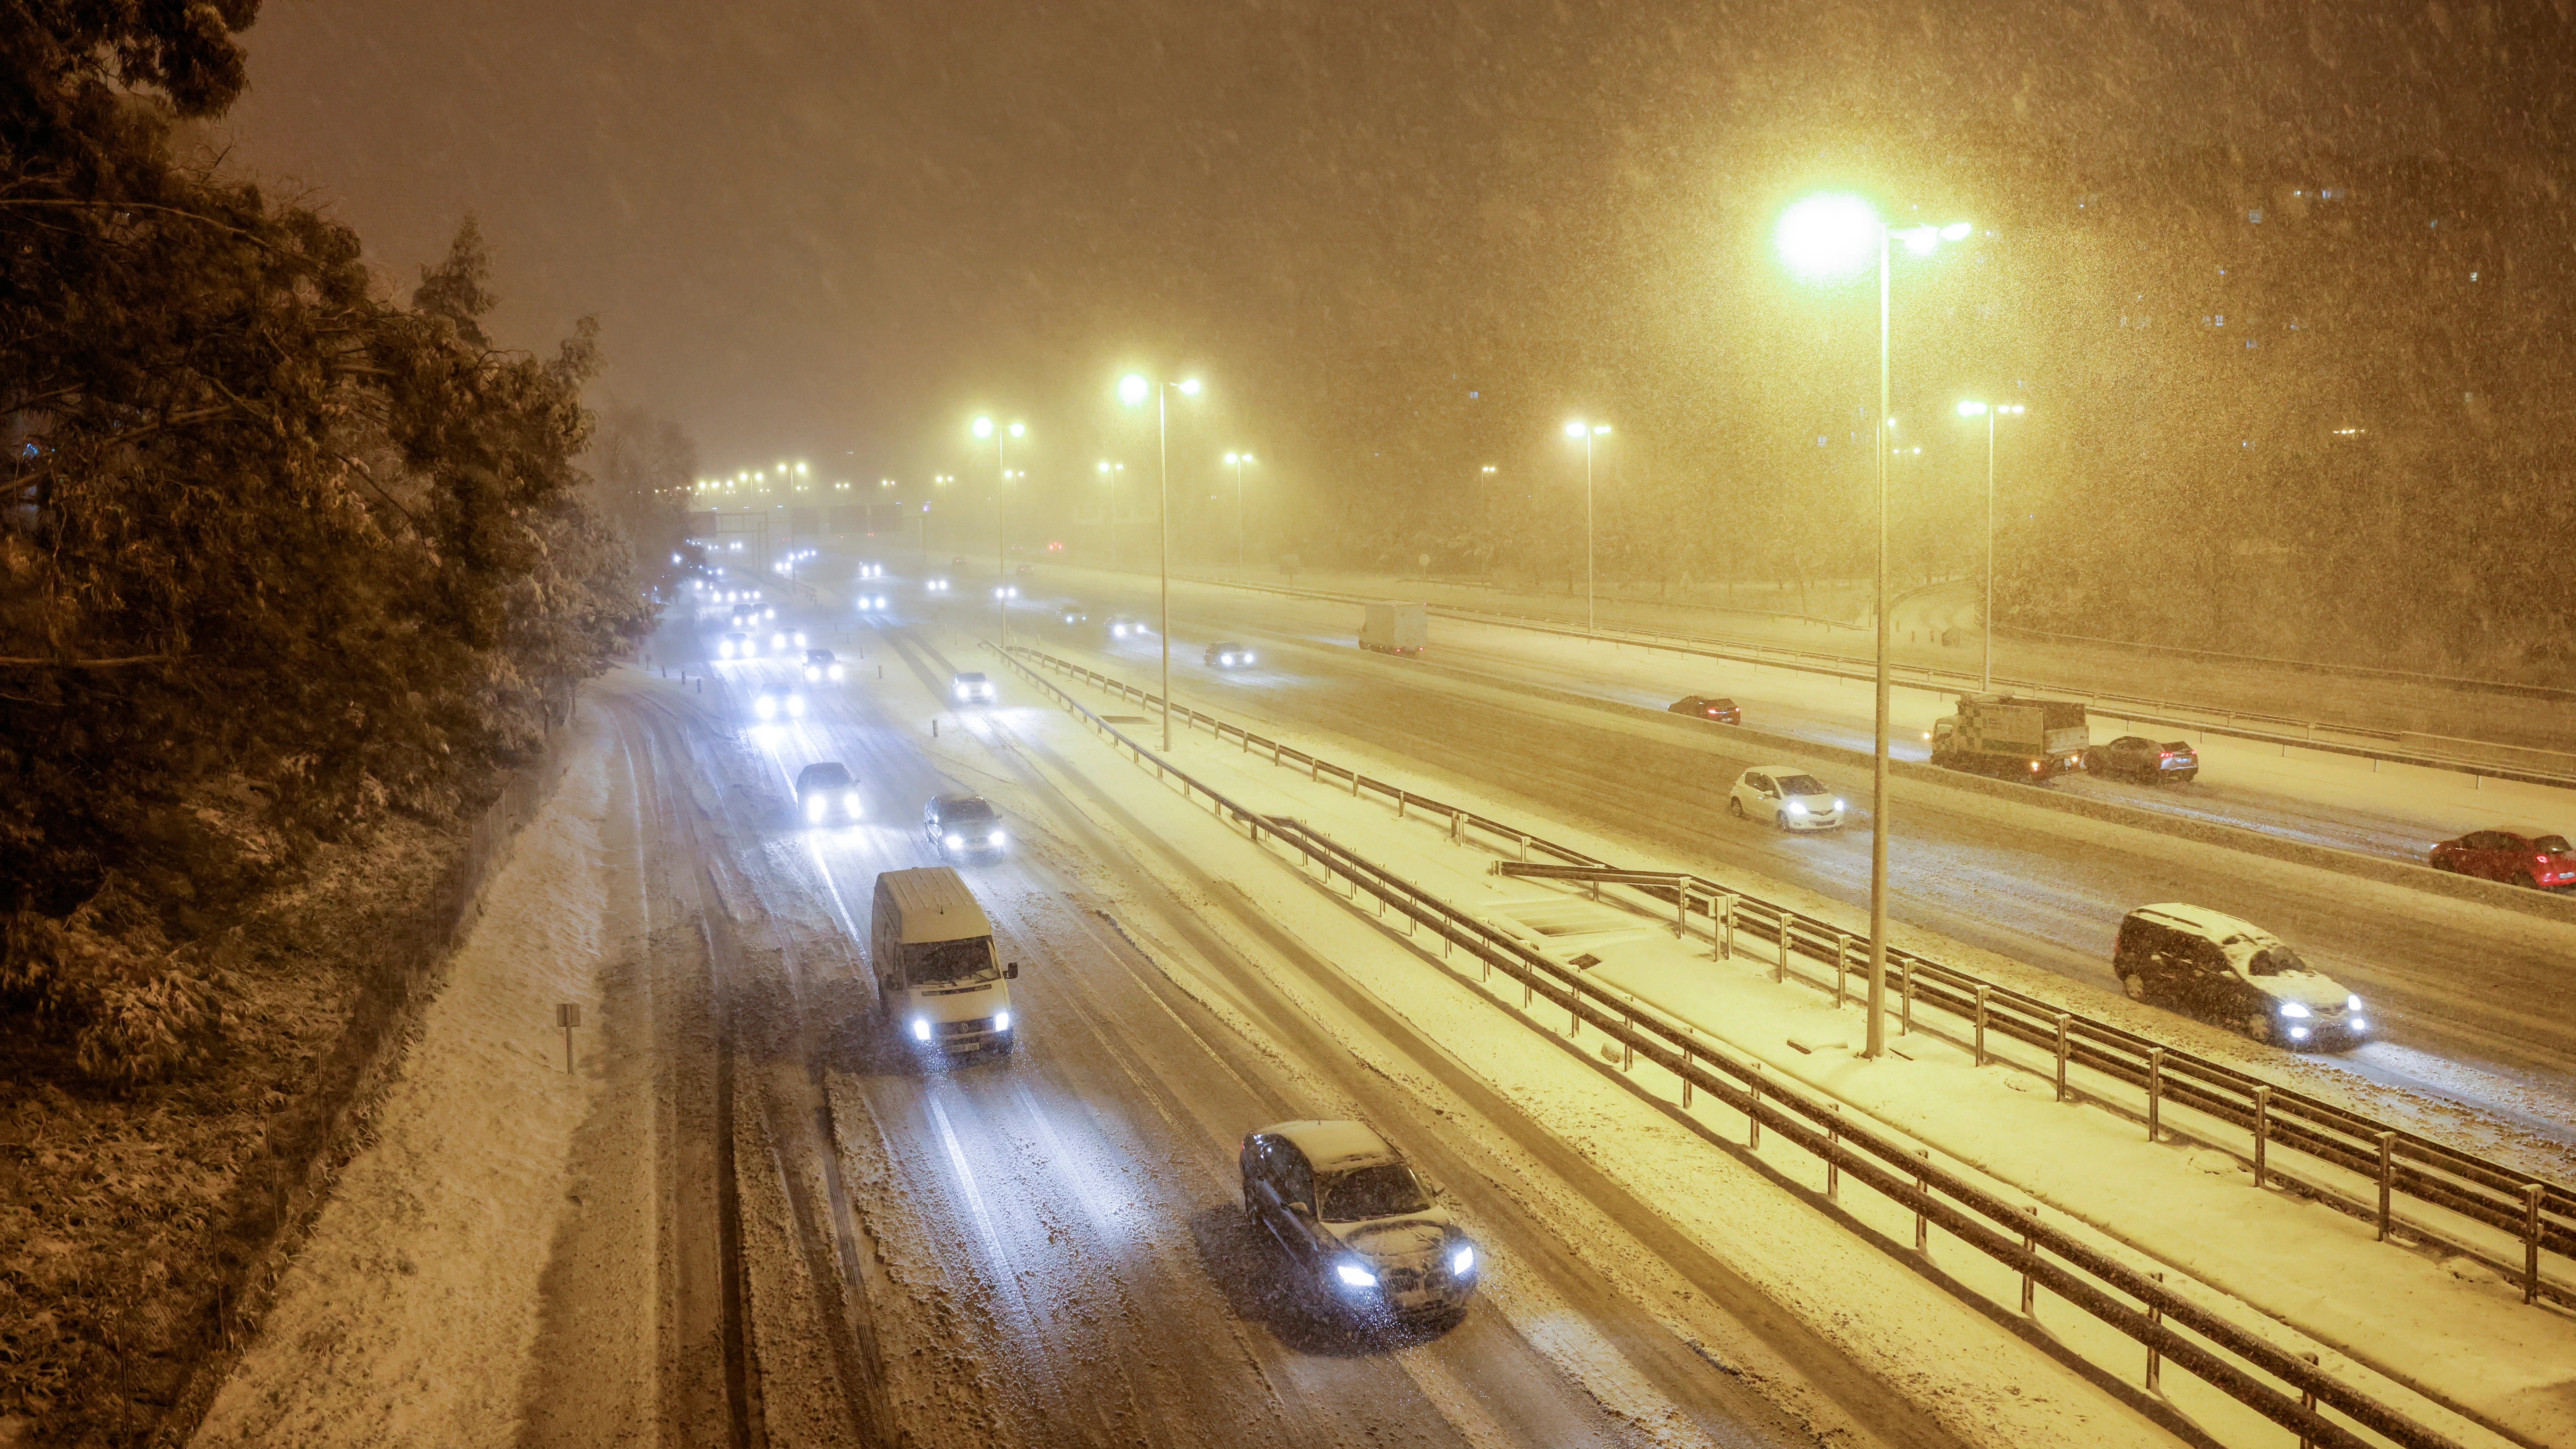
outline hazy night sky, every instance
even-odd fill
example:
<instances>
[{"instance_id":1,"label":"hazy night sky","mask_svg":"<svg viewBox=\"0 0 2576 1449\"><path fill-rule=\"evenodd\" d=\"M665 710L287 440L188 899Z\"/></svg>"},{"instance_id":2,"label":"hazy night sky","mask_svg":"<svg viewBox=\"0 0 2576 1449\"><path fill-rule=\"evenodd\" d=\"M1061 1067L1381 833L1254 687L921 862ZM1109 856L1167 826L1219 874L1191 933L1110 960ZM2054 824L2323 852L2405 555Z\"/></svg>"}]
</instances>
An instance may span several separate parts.
<instances>
[{"instance_id":1,"label":"hazy night sky","mask_svg":"<svg viewBox=\"0 0 2576 1449\"><path fill-rule=\"evenodd\" d=\"M802 454L864 476L957 467L957 423L984 402L1022 403L1062 464L1088 465L1120 365L1158 360L1203 369L1214 387L1202 427L1290 453L1351 446L1352 390L1483 380L1534 430L1564 408L1652 389L1782 285L1766 249L1777 204L1807 187L1838 181L1986 217L2034 199L1998 197L1979 157L2005 152L2085 163L2177 144L2230 143L2255 154L2451 154L2554 188L2562 171L2568 0L2520 6L2227 3L1912 5L1169 3L950 4L271 0L250 35L253 91L227 120L241 164L312 188L404 286L471 210L498 252L499 337L542 348L585 312L603 319L613 392L679 418L714 470Z\"/></svg>"}]
</instances>

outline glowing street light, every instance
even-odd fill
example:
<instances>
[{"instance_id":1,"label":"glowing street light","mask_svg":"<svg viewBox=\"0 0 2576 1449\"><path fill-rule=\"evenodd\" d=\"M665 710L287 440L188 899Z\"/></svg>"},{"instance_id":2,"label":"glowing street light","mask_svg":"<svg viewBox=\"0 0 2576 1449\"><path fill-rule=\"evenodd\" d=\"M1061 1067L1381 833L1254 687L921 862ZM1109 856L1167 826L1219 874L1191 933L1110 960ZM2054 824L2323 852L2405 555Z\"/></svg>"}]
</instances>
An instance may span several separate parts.
<instances>
[{"instance_id":1,"label":"glowing street light","mask_svg":"<svg viewBox=\"0 0 2576 1449\"><path fill-rule=\"evenodd\" d=\"M1118 395L1128 407L1140 406L1150 394L1157 405L1160 490L1158 525L1160 561L1160 613L1158 632L1161 654L1161 693L1162 701L1161 746L1167 752L1171 747L1171 718L1169 600L1169 531L1168 394L1176 390L1188 397L1196 397L1202 389L1198 380L1154 381L1139 372L1123 376L1118 385Z\"/></svg>"},{"instance_id":2,"label":"glowing street light","mask_svg":"<svg viewBox=\"0 0 2576 1449\"><path fill-rule=\"evenodd\" d=\"M1987 423L1988 459L1986 496L1985 599L1982 621L1984 635L1982 692L1992 692L1992 658L1995 627L1994 608L1994 514L1996 490L1996 447L1995 420L2002 415L2020 416L2026 408L2020 404L1990 404L1980 401L1961 401L1956 408L1961 417L1984 417Z\"/></svg>"},{"instance_id":3,"label":"glowing street light","mask_svg":"<svg viewBox=\"0 0 2576 1449\"><path fill-rule=\"evenodd\" d=\"M1238 490L1238 570L1244 566L1245 554L1245 501L1243 477L1243 469L1245 465L1257 463L1257 459L1247 452L1230 452L1225 455L1225 462L1236 469Z\"/></svg>"},{"instance_id":4,"label":"glowing street light","mask_svg":"<svg viewBox=\"0 0 2576 1449\"><path fill-rule=\"evenodd\" d=\"M1585 477L1586 568L1587 631L1594 629L1594 507L1592 454L1594 438L1611 434L1612 428L1605 424L1588 424L1581 418L1566 423L1565 432L1569 438L1578 439L1584 444Z\"/></svg>"},{"instance_id":5,"label":"glowing street light","mask_svg":"<svg viewBox=\"0 0 2576 1449\"><path fill-rule=\"evenodd\" d=\"M1876 631L1870 942L1865 1058L1884 1054L1889 747L1890 709L1887 519L1890 410L1889 300L1891 243L1901 239L1912 256L1930 255L1942 241L1964 240L1973 230L1967 222L1892 229L1869 203L1855 196L1835 194L1803 199L1783 213L1774 240L1785 266L1805 280L1824 284L1864 275L1874 249L1878 275L1880 422L1874 447L1877 525L1877 546L1874 591Z\"/></svg>"}]
</instances>

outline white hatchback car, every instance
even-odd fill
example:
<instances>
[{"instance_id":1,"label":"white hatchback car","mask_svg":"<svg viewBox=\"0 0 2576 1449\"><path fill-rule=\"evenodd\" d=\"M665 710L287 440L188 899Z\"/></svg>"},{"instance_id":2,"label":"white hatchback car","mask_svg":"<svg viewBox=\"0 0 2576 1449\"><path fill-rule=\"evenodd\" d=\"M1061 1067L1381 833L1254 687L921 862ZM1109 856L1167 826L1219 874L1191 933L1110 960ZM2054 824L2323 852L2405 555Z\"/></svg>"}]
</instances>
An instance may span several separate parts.
<instances>
[{"instance_id":1,"label":"white hatchback car","mask_svg":"<svg viewBox=\"0 0 2576 1449\"><path fill-rule=\"evenodd\" d=\"M1730 790L1727 809L1735 817L1769 821L1784 830L1816 830L1838 828L1843 822L1846 802L1832 795L1823 783L1795 766L1769 765L1745 770Z\"/></svg>"}]
</instances>

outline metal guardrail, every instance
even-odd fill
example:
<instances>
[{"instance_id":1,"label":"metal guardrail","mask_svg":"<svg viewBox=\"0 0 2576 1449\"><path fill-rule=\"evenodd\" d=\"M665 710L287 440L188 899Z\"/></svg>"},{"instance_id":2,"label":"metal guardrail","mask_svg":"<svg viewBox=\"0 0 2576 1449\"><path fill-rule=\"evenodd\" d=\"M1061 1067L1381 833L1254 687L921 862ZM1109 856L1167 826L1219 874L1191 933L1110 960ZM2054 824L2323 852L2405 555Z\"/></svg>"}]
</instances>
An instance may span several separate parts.
<instances>
[{"instance_id":1,"label":"metal guardrail","mask_svg":"<svg viewBox=\"0 0 2576 1449\"><path fill-rule=\"evenodd\" d=\"M2131 722L2218 735L2264 744L2557 788L2576 789L2576 773L2529 770L2462 758L2317 739L2315 730L2389 742L2403 740L2404 732L2193 705L2187 702L1999 678L1995 686L2087 700L2088 710L2112 705L2106 712ZM1527 630L1858 681L1874 680L1874 673L1854 669L1850 655L1745 640L1616 629L1584 629L1553 618L1426 603L1431 613L1464 621L1494 623ZM1983 685L1981 676L1927 665L1891 663L1891 683L1943 695ZM1365 603L1371 596L1243 582L1204 576L1181 576L1196 582L1291 597ZM2559 753L2526 746L2464 741L2528 755ZM2252 725L2272 725L2303 732L2295 735ZM2165 714L2173 708L2216 719Z\"/></svg>"},{"instance_id":2,"label":"metal guardrail","mask_svg":"<svg viewBox=\"0 0 2576 1449\"><path fill-rule=\"evenodd\" d=\"M2383 1238L2390 1227L2393 1201L2400 1197L2458 1215L2520 1242L2524 1262L2494 1265L2522 1277L2526 1303L2543 1297L2576 1309L2576 1292L2551 1282L2539 1269L2543 1253L2576 1262L2576 1190L2272 1083L1906 950L1890 947L1887 961L1905 1012L1920 1002L1974 1021L1980 1044L1988 1032L2047 1050L2055 1061L2062 1096L2067 1066L2080 1066L2139 1089L2139 1111L2156 1125L2165 1103L2188 1107L2241 1130L2260 1184L2290 1178L2268 1160L2275 1146L2362 1177L2371 1187ZM1866 937L1697 875L1629 872L1519 828L1384 782L1176 703L1173 715L1283 765L1302 765L1315 781L1329 776L1394 803L1400 817L1409 810L1447 819L1454 839L1470 829L1513 846L1522 863L1535 851L1584 878L1626 884L1675 907L1677 923L1702 916L1721 956L1740 931L1781 948L1781 969L1796 957L1847 972L1856 942L1866 957ZM1159 696L1026 645L1011 650L1100 688L1159 709ZM2445 1238L2459 1251L2493 1262L2478 1246ZM1507 864L1514 873L1541 874L1545 863Z\"/></svg>"},{"instance_id":3,"label":"metal guardrail","mask_svg":"<svg viewBox=\"0 0 2576 1449\"><path fill-rule=\"evenodd\" d=\"M1598 987L1514 937L1434 897L1292 818L1261 815L1209 787L1133 740L1014 655L1027 655L1128 698L1159 706L1160 698L1032 648L1015 646L998 657L1143 765L1200 797L1260 846L1266 837L1348 884L1404 919L1408 936L1423 929L1440 938L1444 960L1461 950L1481 965L1483 982L1499 970L1521 987L1524 1023L1543 1030L1531 1012L1540 998L1565 1014L1569 1039L1588 1028L1621 1045L1626 1070L1641 1057L1677 1078L1684 1107L1704 1092L1746 1117L1753 1147L1767 1129L1825 1163L1830 1199L1849 1176L1914 1214L1917 1252L1927 1252L1934 1225L2021 1277L2021 1312L2032 1313L2040 1285L2144 1348L2149 1391L2168 1360L2309 1444L2355 1449L2373 1443L2323 1415L2320 1404L2406 1449L2456 1449L2455 1442L2328 1375L2316 1363L2274 1345L2041 1218L2035 1205L2006 1200L1889 1136L1843 1117L1837 1104L1770 1076L1763 1067ZM1516 830L1373 781L1365 784L1450 818L1557 855L1574 854ZM1189 722L1305 765L1319 780L1328 764L1194 711L1175 708ZM1363 778L1339 767L1329 767L1360 791Z\"/></svg>"}]
</instances>

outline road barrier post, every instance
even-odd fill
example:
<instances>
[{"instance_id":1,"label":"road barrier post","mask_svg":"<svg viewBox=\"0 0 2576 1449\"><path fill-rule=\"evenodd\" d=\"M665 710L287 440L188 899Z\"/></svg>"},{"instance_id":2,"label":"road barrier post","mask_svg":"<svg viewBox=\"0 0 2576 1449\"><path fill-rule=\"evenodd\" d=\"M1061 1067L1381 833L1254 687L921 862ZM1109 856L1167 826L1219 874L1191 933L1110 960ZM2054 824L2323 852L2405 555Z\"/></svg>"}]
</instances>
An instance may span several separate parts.
<instances>
[{"instance_id":1,"label":"road barrier post","mask_svg":"<svg viewBox=\"0 0 2576 1449\"><path fill-rule=\"evenodd\" d=\"M1826 1194L1829 1201L1839 1202L1839 1114L1841 1109L1839 1103L1828 1103L1828 1109L1833 1114L1828 1121L1828 1142L1826 1156Z\"/></svg>"},{"instance_id":2,"label":"road barrier post","mask_svg":"<svg viewBox=\"0 0 2576 1449\"><path fill-rule=\"evenodd\" d=\"M1975 988L1974 1050L1973 1056L1974 1066L1981 1067L1986 1064L1986 1040L1989 986L1982 983Z\"/></svg>"},{"instance_id":3,"label":"road barrier post","mask_svg":"<svg viewBox=\"0 0 2576 1449\"><path fill-rule=\"evenodd\" d=\"M1920 1254L1928 1255L1928 1216L1922 1203L1918 1202L1915 1213L1915 1250ZM1915 1177L1914 1184L1919 1198L1928 1197L1928 1177L1919 1170ZM1914 1153L1918 1158L1928 1162L1928 1149L1917 1148Z\"/></svg>"},{"instance_id":4,"label":"road barrier post","mask_svg":"<svg viewBox=\"0 0 2576 1449\"><path fill-rule=\"evenodd\" d=\"M2158 1046L2149 1048L2148 1063L2146 1117L2147 1140L2151 1143L2158 1142L2162 1088L2162 1070L2165 1048Z\"/></svg>"},{"instance_id":5,"label":"road barrier post","mask_svg":"<svg viewBox=\"0 0 2576 1449\"><path fill-rule=\"evenodd\" d=\"M1910 961L1899 961L1901 996L1900 1035L1910 1035L1913 997L1912 965Z\"/></svg>"},{"instance_id":6,"label":"road barrier post","mask_svg":"<svg viewBox=\"0 0 2576 1449\"><path fill-rule=\"evenodd\" d=\"M2540 1285L2541 1208L2546 1189L2545 1184L2534 1182L2524 1188L2525 1208L2523 1231L2525 1252L2525 1304L2536 1303Z\"/></svg>"},{"instance_id":7,"label":"road barrier post","mask_svg":"<svg viewBox=\"0 0 2576 1449\"><path fill-rule=\"evenodd\" d=\"M2069 1053L2068 1031L2070 1018L2069 1014L2061 1012L2055 1015L2055 1076L2056 1100L2063 1104L2068 1098L2067 1080Z\"/></svg>"},{"instance_id":8,"label":"road barrier post","mask_svg":"<svg viewBox=\"0 0 2576 1449\"><path fill-rule=\"evenodd\" d=\"M2393 1146L2397 1133L2384 1129L2376 1134L2378 1150L2378 1169L2377 1173L2378 1199L2377 1241L2388 1241L2391 1230L2391 1205L2393 1181Z\"/></svg>"},{"instance_id":9,"label":"road barrier post","mask_svg":"<svg viewBox=\"0 0 2576 1449\"><path fill-rule=\"evenodd\" d=\"M1693 1063L1692 1049L1686 1044L1682 1047L1681 1104L1686 1110L1692 1105L1693 1083L1692 1077Z\"/></svg>"},{"instance_id":10,"label":"road barrier post","mask_svg":"<svg viewBox=\"0 0 2576 1449\"><path fill-rule=\"evenodd\" d=\"M2030 1268L2036 1254L2035 1237L2026 1231L2021 1241L2026 1261L2021 1275L2020 1312L2026 1317L2035 1316L2035 1280ZM2028 1205L2025 1210L2035 1221L2038 1211L2036 1205Z\"/></svg>"},{"instance_id":11,"label":"road barrier post","mask_svg":"<svg viewBox=\"0 0 2576 1449\"><path fill-rule=\"evenodd\" d=\"M1756 1062L1751 1064L1747 1080L1748 1092L1748 1149L1758 1151L1761 1145L1760 1116L1762 1089L1761 1063Z\"/></svg>"},{"instance_id":12,"label":"road barrier post","mask_svg":"<svg viewBox=\"0 0 2576 1449\"><path fill-rule=\"evenodd\" d=\"M1844 1004L1850 939L1848 935L1838 933L1836 937L1835 986L1834 1003L1838 1011Z\"/></svg>"},{"instance_id":13,"label":"road barrier post","mask_svg":"<svg viewBox=\"0 0 2576 1449\"><path fill-rule=\"evenodd\" d=\"M1737 900L1733 894L1728 894L1723 899L1722 935L1717 944L1718 959L1731 959Z\"/></svg>"},{"instance_id":14,"label":"road barrier post","mask_svg":"<svg viewBox=\"0 0 2576 1449\"><path fill-rule=\"evenodd\" d=\"M2268 1101L2272 1088L2268 1085L2258 1085L2253 1088L2253 1165L2254 1185L2260 1190L2268 1185L2267 1160L2268 1134Z\"/></svg>"}]
</instances>

